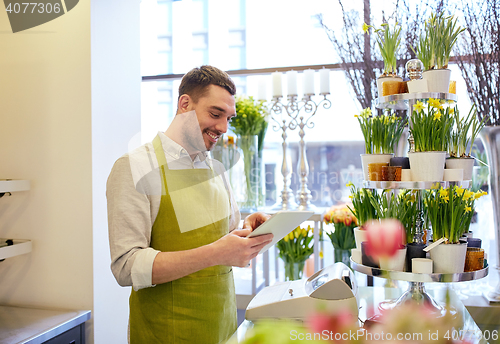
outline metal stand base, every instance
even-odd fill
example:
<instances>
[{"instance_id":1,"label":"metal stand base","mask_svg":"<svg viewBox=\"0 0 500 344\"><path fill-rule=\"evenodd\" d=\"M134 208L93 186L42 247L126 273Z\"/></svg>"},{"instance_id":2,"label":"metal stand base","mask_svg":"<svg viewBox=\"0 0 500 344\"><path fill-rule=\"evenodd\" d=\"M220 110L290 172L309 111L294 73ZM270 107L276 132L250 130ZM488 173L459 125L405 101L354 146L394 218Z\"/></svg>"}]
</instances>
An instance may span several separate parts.
<instances>
[{"instance_id":1,"label":"metal stand base","mask_svg":"<svg viewBox=\"0 0 500 344\"><path fill-rule=\"evenodd\" d=\"M442 306L433 299L426 291L423 282L409 282L409 286L408 290L401 295L398 299L387 301L382 302L379 304L379 308L381 311L388 310L398 307L410 302L425 306L434 316L439 317L450 314L456 317L457 311L454 307L448 308Z\"/></svg>"}]
</instances>

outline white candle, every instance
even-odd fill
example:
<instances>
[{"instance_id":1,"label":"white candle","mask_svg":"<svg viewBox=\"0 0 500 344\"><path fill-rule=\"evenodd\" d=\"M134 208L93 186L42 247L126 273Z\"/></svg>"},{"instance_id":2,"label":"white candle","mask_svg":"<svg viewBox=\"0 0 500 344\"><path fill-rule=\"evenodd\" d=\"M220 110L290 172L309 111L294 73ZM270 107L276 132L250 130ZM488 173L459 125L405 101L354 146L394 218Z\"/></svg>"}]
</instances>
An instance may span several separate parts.
<instances>
[{"instance_id":1,"label":"white candle","mask_svg":"<svg viewBox=\"0 0 500 344\"><path fill-rule=\"evenodd\" d=\"M267 100L267 92L266 77L260 77L258 81L257 100Z\"/></svg>"},{"instance_id":2,"label":"white candle","mask_svg":"<svg viewBox=\"0 0 500 344\"><path fill-rule=\"evenodd\" d=\"M308 69L303 72L303 74L304 94L315 94L314 83L314 77L315 73L314 70Z\"/></svg>"},{"instance_id":3,"label":"white candle","mask_svg":"<svg viewBox=\"0 0 500 344\"><path fill-rule=\"evenodd\" d=\"M272 73L273 87L273 97L281 97L282 95L282 73L278 72L274 72L276 73Z\"/></svg>"},{"instance_id":4,"label":"white candle","mask_svg":"<svg viewBox=\"0 0 500 344\"><path fill-rule=\"evenodd\" d=\"M328 69L324 69L324 68L319 71L320 75L320 94L329 94L330 92L330 80L329 75L330 77L330 70Z\"/></svg>"},{"instance_id":5,"label":"white candle","mask_svg":"<svg viewBox=\"0 0 500 344\"><path fill-rule=\"evenodd\" d=\"M296 71L290 71L285 74L287 75L288 95L297 95L297 76L298 72Z\"/></svg>"}]
</instances>

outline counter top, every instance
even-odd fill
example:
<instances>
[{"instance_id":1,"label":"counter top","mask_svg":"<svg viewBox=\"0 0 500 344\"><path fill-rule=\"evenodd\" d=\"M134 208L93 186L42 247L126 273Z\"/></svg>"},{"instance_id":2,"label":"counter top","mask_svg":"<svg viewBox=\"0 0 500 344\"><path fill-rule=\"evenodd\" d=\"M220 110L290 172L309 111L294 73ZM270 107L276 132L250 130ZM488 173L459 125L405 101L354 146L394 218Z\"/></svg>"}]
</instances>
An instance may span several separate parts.
<instances>
[{"instance_id":1,"label":"counter top","mask_svg":"<svg viewBox=\"0 0 500 344\"><path fill-rule=\"evenodd\" d=\"M91 311L87 310L57 310L39 309L9 306L0 306L0 344L37 344L42 343L85 322L90 319Z\"/></svg>"},{"instance_id":2,"label":"counter top","mask_svg":"<svg viewBox=\"0 0 500 344\"><path fill-rule=\"evenodd\" d=\"M380 302L386 300L394 300L402 294L404 290L395 288L373 287L358 287L358 293L359 319L364 322L368 317L369 310L377 310ZM462 329L467 336L466 339L471 343L483 344L488 342L482 336L481 330L475 322L462 302L455 293L451 290L450 296L451 305L457 310L463 325ZM244 320L235 333L230 339L228 343L234 344L243 342L247 331L255 325L248 320ZM443 305L446 295L446 288L442 287L426 291L436 300ZM492 330L488 330L490 335ZM498 334L498 329L496 333Z\"/></svg>"}]
</instances>

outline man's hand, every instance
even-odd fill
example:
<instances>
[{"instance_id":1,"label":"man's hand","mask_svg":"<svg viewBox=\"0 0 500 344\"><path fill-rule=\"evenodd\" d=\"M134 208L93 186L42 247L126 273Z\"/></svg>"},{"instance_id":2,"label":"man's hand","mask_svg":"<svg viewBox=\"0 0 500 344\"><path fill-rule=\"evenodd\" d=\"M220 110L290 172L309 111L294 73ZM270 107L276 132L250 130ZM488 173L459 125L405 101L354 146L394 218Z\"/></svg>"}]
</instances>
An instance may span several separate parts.
<instances>
[{"instance_id":1,"label":"man's hand","mask_svg":"<svg viewBox=\"0 0 500 344\"><path fill-rule=\"evenodd\" d=\"M255 212L246 217L243 224L243 229L247 229L251 231L255 230L258 227L263 223L268 220L271 216L262 212Z\"/></svg>"},{"instance_id":2,"label":"man's hand","mask_svg":"<svg viewBox=\"0 0 500 344\"><path fill-rule=\"evenodd\" d=\"M226 235L212 244L211 244L216 252L217 265L222 265L242 267L247 266L251 259L255 258L263 247L272 241L273 235L271 234L267 234L251 238L245 238L251 233L251 229L237 229Z\"/></svg>"}]
</instances>

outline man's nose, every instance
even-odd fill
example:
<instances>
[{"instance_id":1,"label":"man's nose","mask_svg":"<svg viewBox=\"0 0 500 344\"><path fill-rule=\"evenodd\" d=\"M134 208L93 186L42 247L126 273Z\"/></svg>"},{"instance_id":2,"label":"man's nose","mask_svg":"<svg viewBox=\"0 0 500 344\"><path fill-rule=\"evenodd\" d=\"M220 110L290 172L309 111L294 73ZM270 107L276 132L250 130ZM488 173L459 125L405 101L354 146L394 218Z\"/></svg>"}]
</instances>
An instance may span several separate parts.
<instances>
[{"instance_id":1,"label":"man's nose","mask_svg":"<svg viewBox=\"0 0 500 344\"><path fill-rule=\"evenodd\" d=\"M222 133L226 133L228 129L228 122L226 118L221 118L217 123L215 129L216 127L216 130Z\"/></svg>"}]
</instances>

